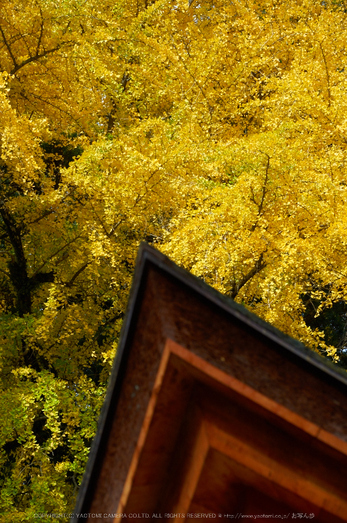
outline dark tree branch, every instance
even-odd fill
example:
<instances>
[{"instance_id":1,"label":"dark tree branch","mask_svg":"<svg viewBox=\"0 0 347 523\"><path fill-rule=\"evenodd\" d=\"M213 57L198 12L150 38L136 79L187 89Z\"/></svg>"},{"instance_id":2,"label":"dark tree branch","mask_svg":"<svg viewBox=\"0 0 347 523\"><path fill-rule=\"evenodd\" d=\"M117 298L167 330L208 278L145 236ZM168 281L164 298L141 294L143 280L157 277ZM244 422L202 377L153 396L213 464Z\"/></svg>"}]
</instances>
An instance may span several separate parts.
<instances>
[{"instance_id":1,"label":"dark tree branch","mask_svg":"<svg viewBox=\"0 0 347 523\"><path fill-rule=\"evenodd\" d=\"M86 262L81 268L76 271L76 272L69 281L66 285L68 286L66 287L71 287L78 276L86 269L89 264L89 262Z\"/></svg>"},{"instance_id":2,"label":"dark tree branch","mask_svg":"<svg viewBox=\"0 0 347 523\"><path fill-rule=\"evenodd\" d=\"M30 57L19 64L16 64L14 68L10 71L10 75L14 75L16 72L29 63L36 61L60 49L61 47L59 44L57 47L50 49L39 54L35 54L34 56Z\"/></svg>"},{"instance_id":3,"label":"dark tree branch","mask_svg":"<svg viewBox=\"0 0 347 523\"><path fill-rule=\"evenodd\" d=\"M50 283L54 282L54 271L51 271L46 273L40 272L29 278L30 286L33 288L43 283Z\"/></svg>"},{"instance_id":4,"label":"dark tree branch","mask_svg":"<svg viewBox=\"0 0 347 523\"><path fill-rule=\"evenodd\" d=\"M4 43L8 51L13 63L15 67L17 67L17 63L15 58L13 54L10 46L7 40L3 30L1 26L0 27L0 32L2 36Z\"/></svg>"},{"instance_id":5,"label":"dark tree branch","mask_svg":"<svg viewBox=\"0 0 347 523\"><path fill-rule=\"evenodd\" d=\"M51 209L51 210L46 211L40 216L32 221L27 224L29 225L33 225L31 224L37 223L46 217L52 214L57 211L55 209Z\"/></svg>"},{"instance_id":6,"label":"dark tree branch","mask_svg":"<svg viewBox=\"0 0 347 523\"><path fill-rule=\"evenodd\" d=\"M34 277L38 274L42 272L43 267L53 258L63 251L70 245L82 236L82 234L80 234L78 235L69 241L64 245L58 249L43 262L42 264L32 277Z\"/></svg>"},{"instance_id":7,"label":"dark tree branch","mask_svg":"<svg viewBox=\"0 0 347 523\"><path fill-rule=\"evenodd\" d=\"M41 8L40 9L41 21L40 28L40 32L37 45L36 52L36 56L40 55L39 54L39 51L41 44L43 34L44 22L44 21Z\"/></svg>"},{"instance_id":8,"label":"dark tree branch","mask_svg":"<svg viewBox=\"0 0 347 523\"><path fill-rule=\"evenodd\" d=\"M266 266L266 264L263 260L264 253L261 253L261 254L254 267L237 283L234 280L232 290L230 294L233 299L235 299L235 298L242 287L258 273Z\"/></svg>"},{"instance_id":9,"label":"dark tree branch","mask_svg":"<svg viewBox=\"0 0 347 523\"><path fill-rule=\"evenodd\" d=\"M3 203L0 208L0 213L3 220L5 226L6 232L9 238L15 253L16 262L19 267L26 272L26 261L22 244L20 228L15 222L9 213L5 205Z\"/></svg>"},{"instance_id":10,"label":"dark tree branch","mask_svg":"<svg viewBox=\"0 0 347 523\"><path fill-rule=\"evenodd\" d=\"M260 202L258 203L256 202L253 187L251 187L251 191L252 195L251 197L251 201L257 205L258 209L258 215L256 221L252 227L251 226L251 231L253 232L258 224L259 218L262 215L265 198L267 191L268 175L270 163L270 157L268 154L264 153L267 157L267 163L266 168L265 177L262 189L261 198Z\"/></svg>"},{"instance_id":11,"label":"dark tree branch","mask_svg":"<svg viewBox=\"0 0 347 523\"><path fill-rule=\"evenodd\" d=\"M8 211L4 203L0 208L0 214L4 223L6 232L9 239L15 255L10 257L12 258L8 264L9 270L9 276L12 284L16 292L18 314L21 317L31 312L32 300L32 291L38 286L43 283L54 282L54 275L53 271L46 273L38 271L31 277L28 276L27 266L27 262L24 251L22 241L22 227L17 224Z\"/></svg>"}]
</instances>

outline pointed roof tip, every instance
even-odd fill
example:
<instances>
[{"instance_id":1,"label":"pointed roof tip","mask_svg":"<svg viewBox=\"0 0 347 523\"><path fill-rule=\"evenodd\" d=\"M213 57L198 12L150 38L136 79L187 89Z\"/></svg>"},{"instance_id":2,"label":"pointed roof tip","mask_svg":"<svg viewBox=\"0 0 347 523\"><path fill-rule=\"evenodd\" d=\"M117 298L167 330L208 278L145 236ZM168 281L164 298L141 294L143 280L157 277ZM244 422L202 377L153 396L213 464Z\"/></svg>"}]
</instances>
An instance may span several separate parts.
<instances>
[{"instance_id":1,"label":"pointed roof tip","mask_svg":"<svg viewBox=\"0 0 347 523\"><path fill-rule=\"evenodd\" d=\"M145 269L150 264L166 272L188 287L195 292L199 293L202 298L210 300L216 305L222 309L245 323L255 330L283 346L283 348L294 353L306 361L319 368L328 374L342 382L347 384L347 372L323 356L308 347L298 340L286 334L261 318L241 304L237 303L234 299L221 293L212 287L200 278L194 275L184 268L178 265L171 259L153 246L144 241L141 241L136 260L133 280L135 284L141 279Z\"/></svg>"}]
</instances>

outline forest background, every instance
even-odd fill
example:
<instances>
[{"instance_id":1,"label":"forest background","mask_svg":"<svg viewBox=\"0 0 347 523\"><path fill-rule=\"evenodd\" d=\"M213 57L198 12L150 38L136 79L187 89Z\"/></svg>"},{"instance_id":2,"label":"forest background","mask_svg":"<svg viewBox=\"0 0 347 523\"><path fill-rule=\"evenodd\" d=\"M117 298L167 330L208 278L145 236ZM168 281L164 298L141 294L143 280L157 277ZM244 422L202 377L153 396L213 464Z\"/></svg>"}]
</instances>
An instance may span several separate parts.
<instances>
[{"instance_id":1,"label":"forest background","mask_svg":"<svg viewBox=\"0 0 347 523\"><path fill-rule=\"evenodd\" d=\"M288 2L281 0L189 0L2 0L0 15L0 279L0 522L33 522L35 514L71 512L86 463L116 349L139 242L144 239L215 288L239 302L272 324L346 369L347 227L347 11L344 2L307 0Z\"/></svg>"}]
</instances>

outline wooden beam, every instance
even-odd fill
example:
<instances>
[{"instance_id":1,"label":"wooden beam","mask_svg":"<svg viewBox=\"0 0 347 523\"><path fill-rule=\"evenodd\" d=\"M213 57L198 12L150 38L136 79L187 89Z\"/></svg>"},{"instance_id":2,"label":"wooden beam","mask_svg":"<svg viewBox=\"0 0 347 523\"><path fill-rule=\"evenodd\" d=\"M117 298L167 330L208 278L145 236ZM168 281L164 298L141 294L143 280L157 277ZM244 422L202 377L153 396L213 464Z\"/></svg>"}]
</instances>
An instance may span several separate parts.
<instances>
[{"instance_id":1,"label":"wooden beam","mask_svg":"<svg viewBox=\"0 0 347 523\"><path fill-rule=\"evenodd\" d=\"M166 349L194 367L207 376L236 392L282 419L311 436L312 436L347 456L347 442L330 433L280 404L274 401L233 377L217 368L187 349L169 339L166 341Z\"/></svg>"},{"instance_id":2,"label":"wooden beam","mask_svg":"<svg viewBox=\"0 0 347 523\"><path fill-rule=\"evenodd\" d=\"M162 385L170 355L170 349L168 345L164 349L150 399L141 430L133 456L120 500L117 510L117 514L124 513L139 462L148 434L151 423L157 402ZM116 520L119 521L117 517Z\"/></svg>"}]
</instances>

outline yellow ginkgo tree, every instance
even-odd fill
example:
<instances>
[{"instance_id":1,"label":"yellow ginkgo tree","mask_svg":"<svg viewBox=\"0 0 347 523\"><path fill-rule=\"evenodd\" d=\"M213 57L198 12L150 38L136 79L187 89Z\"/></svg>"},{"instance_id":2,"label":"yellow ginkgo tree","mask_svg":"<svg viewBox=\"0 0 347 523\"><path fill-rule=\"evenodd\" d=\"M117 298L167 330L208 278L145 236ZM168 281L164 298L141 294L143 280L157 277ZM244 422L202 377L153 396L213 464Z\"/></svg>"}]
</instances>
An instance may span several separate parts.
<instances>
[{"instance_id":1,"label":"yellow ginkgo tree","mask_svg":"<svg viewBox=\"0 0 347 523\"><path fill-rule=\"evenodd\" d=\"M95 430L127 300L139 241L148 241L221 292L237 300L269 322L340 364L344 360L346 283L346 82L347 16L344 3L307 0L292 5L282 2L141 1L77 0L3 0L0 15L0 409L0 522L32 521L35 514L66 513L72 509Z\"/></svg>"}]
</instances>

